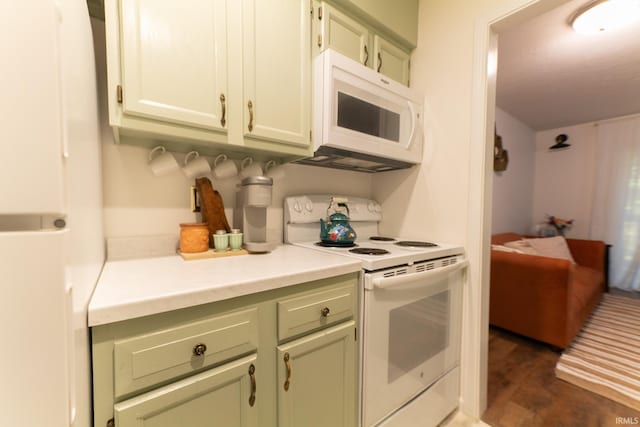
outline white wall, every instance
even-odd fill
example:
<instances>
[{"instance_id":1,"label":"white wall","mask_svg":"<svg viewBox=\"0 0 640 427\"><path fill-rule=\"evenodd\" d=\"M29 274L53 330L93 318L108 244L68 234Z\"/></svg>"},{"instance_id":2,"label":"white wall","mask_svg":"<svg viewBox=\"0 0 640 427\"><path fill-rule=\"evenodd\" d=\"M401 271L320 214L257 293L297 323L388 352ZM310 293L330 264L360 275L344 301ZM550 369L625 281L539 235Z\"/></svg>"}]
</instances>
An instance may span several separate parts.
<instances>
[{"instance_id":1,"label":"white wall","mask_svg":"<svg viewBox=\"0 0 640 427\"><path fill-rule=\"evenodd\" d=\"M567 127L542 131L536 133L535 169L534 192L532 211L534 223L544 222L546 213L564 219L574 219L574 225L564 234L568 237L581 238L589 238L590 230L592 200L594 187L595 161L595 146L597 135L597 129L594 123L588 123ZM549 147L555 143L555 137L560 134L566 134L569 138L567 142L572 145L567 149L563 149L556 151L550 151Z\"/></svg>"},{"instance_id":2,"label":"white wall","mask_svg":"<svg viewBox=\"0 0 640 427\"><path fill-rule=\"evenodd\" d=\"M147 167L148 149L134 146L114 144L113 134L108 124L106 101L106 69L104 39L104 23L93 19L94 38L96 42L96 59L98 71L103 148L104 229L106 238L119 237L174 234L178 240L179 223L199 221L199 214L192 213L189 208L191 182L179 171L160 177L154 176ZM371 178L369 174L298 165L285 165L286 176L274 183L272 208L268 212L269 240L281 241L283 215L282 210L283 200L286 196L305 193L336 193L364 197L371 197ZM226 208L228 221L233 222L232 208L235 204L236 186L240 179L231 179L223 182L213 182L214 188L220 192ZM181 164L185 153L175 153L176 157Z\"/></svg>"},{"instance_id":3,"label":"white wall","mask_svg":"<svg viewBox=\"0 0 640 427\"><path fill-rule=\"evenodd\" d=\"M496 112L496 122L497 134L502 137L503 148L508 151L509 164L506 171L500 172L494 172L493 187L492 220L492 233L514 232L523 234L529 233L532 223L533 188L534 184L535 132L525 124L497 107Z\"/></svg>"}]
</instances>

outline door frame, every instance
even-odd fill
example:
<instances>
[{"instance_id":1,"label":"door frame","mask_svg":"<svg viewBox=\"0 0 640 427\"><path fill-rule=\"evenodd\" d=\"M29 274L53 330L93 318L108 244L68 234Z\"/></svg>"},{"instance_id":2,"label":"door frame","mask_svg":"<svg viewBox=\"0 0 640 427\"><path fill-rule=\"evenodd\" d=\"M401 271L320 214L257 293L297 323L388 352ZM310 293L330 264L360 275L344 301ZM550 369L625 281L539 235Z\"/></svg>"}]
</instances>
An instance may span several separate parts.
<instances>
[{"instance_id":1,"label":"door frame","mask_svg":"<svg viewBox=\"0 0 640 427\"><path fill-rule=\"evenodd\" d=\"M468 286L465 293L463 334L467 338L463 344L461 362L461 376L464 380L461 385L461 397L460 408L462 412L479 420L487 406L489 294L491 225L492 213L493 157L498 39L500 33L557 7L570 0L507 0L499 7L477 18L475 23L472 77L472 93L469 164L467 235L467 254L469 259L478 261L471 263L468 271L470 283L477 283L481 286Z\"/></svg>"}]
</instances>

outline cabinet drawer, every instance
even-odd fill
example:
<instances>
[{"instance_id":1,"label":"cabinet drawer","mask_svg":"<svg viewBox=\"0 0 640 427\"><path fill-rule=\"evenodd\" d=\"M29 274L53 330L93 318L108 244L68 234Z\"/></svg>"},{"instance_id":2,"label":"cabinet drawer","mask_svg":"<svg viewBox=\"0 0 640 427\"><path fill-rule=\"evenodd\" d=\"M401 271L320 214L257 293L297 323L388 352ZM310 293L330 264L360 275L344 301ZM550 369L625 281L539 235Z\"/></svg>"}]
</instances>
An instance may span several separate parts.
<instances>
[{"instance_id":1,"label":"cabinet drawer","mask_svg":"<svg viewBox=\"0 0 640 427\"><path fill-rule=\"evenodd\" d=\"M254 307L245 310L216 316L208 319L177 327L114 342L115 397L117 398L127 394L189 373L213 365L256 351L258 343L258 309Z\"/></svg>"},{"instance_id":2,"label":"cabinet drawer","mask_svg":"<svg viewBox=\"0 0 640 427\"><path fill-rule=\"evenodd\" d=\"M353 317L356 305L356 297L353 286L350 285L283 300L278 302L278 339L282 340Z\"/></svg>"}]
</instances>

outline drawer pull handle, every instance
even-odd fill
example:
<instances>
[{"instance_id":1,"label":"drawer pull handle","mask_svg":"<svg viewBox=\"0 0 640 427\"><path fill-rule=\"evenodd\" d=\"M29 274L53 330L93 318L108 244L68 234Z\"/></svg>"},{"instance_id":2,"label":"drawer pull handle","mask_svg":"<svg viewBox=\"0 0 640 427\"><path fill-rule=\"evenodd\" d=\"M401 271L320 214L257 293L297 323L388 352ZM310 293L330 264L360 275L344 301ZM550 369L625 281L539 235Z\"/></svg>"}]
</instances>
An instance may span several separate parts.
<instances>
[{"instance_id":1,"label":"drawer pull handle","mask_svg":"<svg viewBox=\"0 0 640 427\"><path fill-rule=\"evenodd\" d=\"M193 349L193 354L196 356L203 356L207 349L207 346L204 344L197 344Z\"/></svg>"},{"instance_id":2,"label":"drawer pull handle","mask_svg":"<svg viewBox=\"0 0 640 427\"><path fill-rule=\"evenodd\" d=\"M364 60L363 65L367 66L368 61L369 57L369 54L368 49L366 45L364 45L364 52L365 56Z\"/></svg>"},{"instance_id":3,"label":"drawer pull handle","mask_svg":"<svg viewBox=\"0 0 640 427\"><path fill-rule=\"evenodd\" d=\"M226 99L224 94L220 94L221 110L221 116L220 123L222 127L225 127L226 121L226 117L225 119L226 113Z\"/></svg>"},{"instance_id":4,"label":"drawer pull handle","mask_svg":"<svg viewBox=\"0 0 640 427\"><path fill-rule=\"evenodd\" d=\"M382 65L382 57L380 52L379 51L377 56L378 58L378 63L377 72L380 72Z\"/></svg>"},{"instance_id":5,"label":"drawer pull handle","mask_svg":"<svg viewBox=\"0 0 640 427\"><path fill-rule=\"evenodd\" d=\"M330 309L328 307L324 307L321 311L321 315L324 317L328 317L328 316L330 313Z\"/></svg>"},{"instance_id":6,"label":"drawer pull handle","mask_svg":"<svg viewBox=\"0 0 640 427\"><path fill-rule=\"evenodd\" d=\"M248 106L249 116L249 120L248 129L250 133L253 129L253 104L251 100L249 100L247 106Z\"/></svg>"},{"instance_id":7,"label":"drawer pull handle","mask_svg":"<svg viewBox=\"0 0 640 427\"><path fill-rule=\"evenodd\" d=\"M284 391L288 391L290 386L291 370L290 357L289 353L285 353L284 355L284 359L285 365L287 370L286 379L284 383Z\"/></svg>"},{"instance_id":8,"label":"drawer pull handle","mask_svg":"<svg viewBox=\"0 0 640 427\"><path fill-rule=\"evenodd\" d=\"M251 393L249 399L249 404L252 408L254 406L256 398L256 390L255 369L255 365L251 364L248 372L250 377L251 385Z\"/></svg>"}]
</instances>

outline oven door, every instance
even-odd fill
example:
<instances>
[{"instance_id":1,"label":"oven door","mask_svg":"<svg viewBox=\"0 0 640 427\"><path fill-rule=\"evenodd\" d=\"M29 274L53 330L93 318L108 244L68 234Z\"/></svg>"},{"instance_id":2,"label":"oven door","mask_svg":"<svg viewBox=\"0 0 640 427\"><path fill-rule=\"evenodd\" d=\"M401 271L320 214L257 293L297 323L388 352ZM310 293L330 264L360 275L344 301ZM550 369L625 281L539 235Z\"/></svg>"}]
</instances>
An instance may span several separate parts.
<instances>
[{"instance_id":1,"label":"oven door","mask_svg":"<svg viewBox=\"0 0 640 427\"><path fill-rule=\"evenodd\" d=\"M452 368L459 364L463 271L468 261L462 262L418 273L411 273L393 277L384 277L384 272L367 274L364 298L363 333L362 407L364 427L374 426L420 393Z\"/></svg>"}]
</instances>

